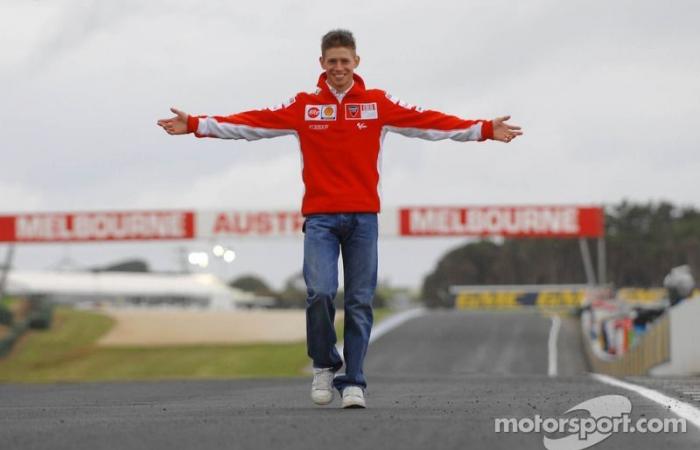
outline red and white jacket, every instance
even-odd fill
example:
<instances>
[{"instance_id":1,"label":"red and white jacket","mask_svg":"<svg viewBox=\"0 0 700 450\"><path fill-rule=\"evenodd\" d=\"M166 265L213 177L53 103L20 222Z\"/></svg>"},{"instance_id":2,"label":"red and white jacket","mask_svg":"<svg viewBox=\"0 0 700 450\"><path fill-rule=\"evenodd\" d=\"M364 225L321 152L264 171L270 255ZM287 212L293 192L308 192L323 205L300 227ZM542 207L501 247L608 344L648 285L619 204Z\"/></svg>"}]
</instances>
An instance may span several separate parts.
<instances>
[{"instance_id":1,"label":"red and white jacket","mask_svg":"<svg viewBox=\"0 0 700 450\"><path fill-rule=\"evenodd\" d=\"M355 73L353 85L340 102L329 88L325 72L319 78L317 91L310 93L300 93L286 103L268 109L248 111L228 116L189 116L188 131L199 137L254 140L294 134L299 141L302 158L302 176L305 187L301 214L353 212L380 212L380 197L379 193L381 156L383 140L388 131L429 140L452 139L458 141L479 141L493 138L493 122L486 120L467 120L435 111L425 110L402 102L379 89L366 89L363 80Z\"/></svg>"}]
</instances>

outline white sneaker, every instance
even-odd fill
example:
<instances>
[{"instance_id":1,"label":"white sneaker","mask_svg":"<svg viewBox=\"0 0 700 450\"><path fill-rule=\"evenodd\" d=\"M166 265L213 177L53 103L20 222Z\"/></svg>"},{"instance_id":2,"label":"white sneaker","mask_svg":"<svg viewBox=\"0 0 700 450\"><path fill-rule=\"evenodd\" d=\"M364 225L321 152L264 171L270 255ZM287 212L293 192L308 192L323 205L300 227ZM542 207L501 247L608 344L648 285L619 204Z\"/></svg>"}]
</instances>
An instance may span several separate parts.
<instances>
[{"instance_id":1,"label":"white sneaker","mask_svg":"<svg viewBox=\"0 0 700 450\"><path fill-rule=\"evenodd\" d=\"M311 391L311 398L314 403L320 405L328 405L333 399L333 386L332 384L335 374L331 368L313 368L313 372L314 376Z\"/></svg>"},{"instance_id":2,"label":"white sneaker","mask_svg":"<svg viewBox=\"0 0 700 450\"><path fill-rule=\"evenodd\" d=\"M342 408L366 408L366 405L364 396L364 392L362 388L358 386L349 386L344 388L342 394Z\"/></svg>"}]
</instances>

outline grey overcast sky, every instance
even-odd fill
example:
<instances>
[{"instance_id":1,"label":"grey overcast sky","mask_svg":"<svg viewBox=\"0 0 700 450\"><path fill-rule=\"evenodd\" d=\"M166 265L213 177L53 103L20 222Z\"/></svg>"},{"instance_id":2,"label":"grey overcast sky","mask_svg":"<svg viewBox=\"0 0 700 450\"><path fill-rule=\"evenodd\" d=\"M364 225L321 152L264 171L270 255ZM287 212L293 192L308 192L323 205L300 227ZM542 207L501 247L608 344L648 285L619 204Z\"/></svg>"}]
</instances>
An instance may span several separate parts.
<instances>
[{"instance_id":1,"label":"grey overcast sky","mask_svg":"<svg viewBox=\"0 0 700 450\"><path fill-rule=\"evenodd\" d=\"M488 118L508 113L527 134L511 144L488 143L427 142L389 135L385 143L383 167L383 203L386 207L413 204L490 204L613 203L625 198L640 201L666 199L679 204L699 206L700 145L697 129L700 105L700 1L459 0L412 3L404 0L336 2L306 1L140 1L0 0L0 124L2 148L0 212L177 208L297 209L302 195L298 149L293 138L248 142L166 136L155 124L173 105L191 113L226 114L280 103L297 92L313 90L319 72L320 37L331 28L343 27L354 31L362 61L357 71L370 87L383 88L404 101L470 118ZM111 244L62 246L19 246L15 265L21 269L44 269L67 257L80 267L134 256L145 256L156 270L177 269L176 244ZM452 239L387 240L380 247L380 277L396 284L417 286L445 250L462 243ZM301 240L228 242L240 255L232 267L215 269L227 277L254 271L277 286L301 267ZM207 245L187 244L191 250Z\"/></svg>"}]
</instances>

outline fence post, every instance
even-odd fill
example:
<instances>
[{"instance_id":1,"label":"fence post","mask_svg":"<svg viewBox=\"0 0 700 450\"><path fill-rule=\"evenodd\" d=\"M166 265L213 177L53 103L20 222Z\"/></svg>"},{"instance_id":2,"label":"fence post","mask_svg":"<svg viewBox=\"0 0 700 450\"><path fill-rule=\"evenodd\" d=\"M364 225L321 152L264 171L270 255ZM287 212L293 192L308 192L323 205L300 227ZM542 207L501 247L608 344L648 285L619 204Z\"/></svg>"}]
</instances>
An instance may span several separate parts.
<instances>
[{"instance_id":1,"label":"fence post","mask_svg":"<svg viewBox=\"0 0 700 450\"><path fill-rule=\"evenodd\" d=\"M0 299L4 298L5 294L5 290L7 279L14 256L15 246L14 244L10 244L7 251L4 265L2 266L2 270L0 273Z\"/></svg>"},{"instance_id":2,"label":"fence post","mask_svg":"<svg viewBox=\"0 0 700 450\"><path fill-rule=\"evenodd\" d=\"M586 275L587 283L591 286L595 286L596 282L591 255L589 249L588 244L585 238L579 238L579 244L582 258Z\"/></svg>"}]
</instances>

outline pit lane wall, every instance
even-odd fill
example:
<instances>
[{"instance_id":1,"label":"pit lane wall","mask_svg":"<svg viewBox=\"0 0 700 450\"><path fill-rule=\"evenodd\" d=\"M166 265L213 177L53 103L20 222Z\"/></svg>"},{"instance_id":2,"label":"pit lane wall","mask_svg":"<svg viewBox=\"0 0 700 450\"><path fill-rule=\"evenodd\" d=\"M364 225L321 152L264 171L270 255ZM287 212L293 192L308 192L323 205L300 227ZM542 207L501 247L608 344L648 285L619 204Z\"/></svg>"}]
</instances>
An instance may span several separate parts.
<instances>
[{"instance_id":1,"label":"pit lane wall","mask_svg":"<svg viewBox=\"0 0 700 450\"><path fill-rule=\"evenodd\" d=\"M601 350L596 339L589 336L590 311L584 311L582 319L584 338L584 350L592 372L600 373L618 377L622 376L647 375L652 368L670 360L670 321L667 314L656 321L649 329L635 344L630 350L620 356L608 354Z\"/></svg>"},{"instance_id":2,"label":"pit lane wall","mask_svg":"<svg viewBox=\"0 0 700 450\"><path fill-rule=\"evenodd\" d=\"M634 333L627 324L631 319L624 316L630 313L621 310L609 311L605 319L608 323L609 335L605 340L595 330L603 330L595 324L595 312L589 308L583 311L581 319L584 345L584 349L592 371L613 376L687 376L700 374L700 348L697 344L700 339L700 329L697 322L700 317L700 296L688 299L667 309L657 318L647 325L643 333ZM602 348L608 346L614 346L613 354ZM642 303L650 303L649 298L643 298ZM601 345L607 339L607 345Z\"/></svg>"},{"instance_id":3,"label":"pit lane wall","mask_svg":"<svg viewBox=\"0 0 700 450\"><path fill-rule=\"evenodd\" d=\"M700 375L700 345L700 328L698 324L700 317L700 296L696 296L672 307L667 314L669 322L670 354L669 360L651 369L650 374L654 376L679 375Z\"/></svg>"}]
</instances>

